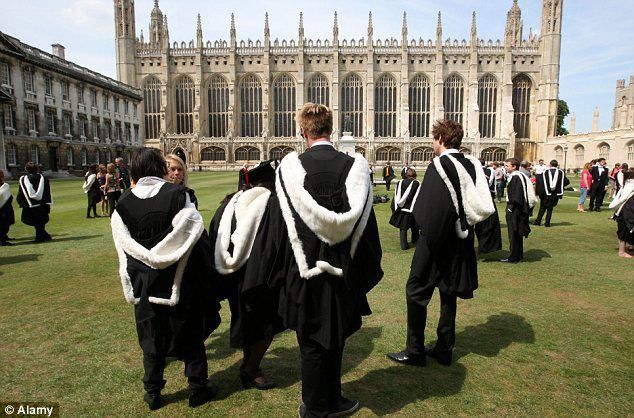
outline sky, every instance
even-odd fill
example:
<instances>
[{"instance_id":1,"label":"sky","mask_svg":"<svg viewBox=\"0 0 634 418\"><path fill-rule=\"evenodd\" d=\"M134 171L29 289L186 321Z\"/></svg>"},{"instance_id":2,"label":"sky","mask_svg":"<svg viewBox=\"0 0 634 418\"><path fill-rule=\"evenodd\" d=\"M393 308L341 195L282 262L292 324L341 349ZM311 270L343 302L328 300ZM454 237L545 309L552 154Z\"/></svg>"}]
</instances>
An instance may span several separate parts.
<instances>
[{"instance_id":1,"label":"sky","mask_svg":"<svg viewBox=\"0 0 634 418\"><path fill-rule=\"evenodd\" d=\"M305 36L310 39L331 38L334 11L338 12L340 40L367 37L368 11L373 13L374 38L400 38L403 12L407 12L408 38L434 39L438 11L442 12L443 38L469 39L472 10L477 14L478 36L484 39L503 40L506 14L513 0L327 0L304 2L285 0L240 1L236 0L197 1L189 0L159 0L160 8L168 18L170 41L189 41L195 38L197 13L201 14L204 41L229 40L230 14L235 13L238 40L263 39L264 13L269 12L271 39L296 39L300 11L304 14ZM634 0L565 0L563 15L560 96L576 114L576 133L591 131L595 105L600 108L599 129L610 129L615 97L616 79L628 79L634 72ZM67 59L115 79L114 9L112 0L28 0L24 1L0 0L0 30L28 44L49 52L53 43L65 45ZM526 37L531 27L535 34L540 30L541 0L519 0ZM153 0L135 0L137 37L142 29L146 35Z\"/></svg>"}]
</instances>

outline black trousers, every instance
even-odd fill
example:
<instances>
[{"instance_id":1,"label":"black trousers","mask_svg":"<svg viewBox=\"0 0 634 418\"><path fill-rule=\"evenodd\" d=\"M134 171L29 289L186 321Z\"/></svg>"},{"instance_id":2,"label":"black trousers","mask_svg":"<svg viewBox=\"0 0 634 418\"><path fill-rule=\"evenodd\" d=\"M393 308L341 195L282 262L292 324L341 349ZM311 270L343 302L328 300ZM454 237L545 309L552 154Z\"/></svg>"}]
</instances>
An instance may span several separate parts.
<instances>
[{"instance_id":1,"label":"black trousers","mask_svg":"<svg viewBox=\"0 0 634 418\"><path fill-rule=\"evenodd\" d=\"M406 250L410 247L409 246L407 239L407 235L408 229L400 229L400 245L402 250ZM411 234L412 240L413 245L414 243L415 245L418 240L419 236L419 231L417 227L415 228L410 228L412 232Z\"/></svg>"},{"instance_id":2,"label":"black trousers","mask_svg":"<svg viewBox=\"0 0 634 418\"><path fill-rule=\"evenodd\" d=\"M51 239L51 237L45 229L45 223L41 223L34 225L35 231L35 239L33 239L37 242L41 242L46 241Z\"/></svg>"},{"instance_id":3,"label":"black trousers","mask_svg":"<svg viewBox=\"0 0 634 418\"><path fill-rule=\"evenodd\" d=\"M386 187L386 190L390 191L390 186L392 179L393 178L384 178L385 183Z\"/></svg>"},{"instance_id":4,"label":"black trousers","mask_svg":"<svg viewBox=\"0 0 634 418\"><path fill-rule=\"evenodd\" d=\"M605 188L600 186L596 187L595 188L594 183L591 190L590 205L588 209L593 210L597 209L601 207L606 193Z\"/></svg>"},{"instance_id":5,"label":"black trousers","mask_svg":"<svg viewBox=\"0 0 634 418\"><path fill-rule=\"evenodd\" d=\"M343 348L326 349L318 343L310 339L303 338L297 335L301 356L302 395L302 399L307 408L307 417L326 417L329 411L333 410L337 403L342 399L341 386L341 371Z\"/></svg>"},{"instance_id":6,"label":"black trousers","mask_svg":"<svg viewBox=\"0 0 634 418\"><path fill-rule=\"evenodd\" d=\"M500 182L496 182L496 188L497 198L498 202L501 202L502 198L504 195L504 190L505 188L504 183Z\"/></svg>"},{"instance_id":7,"label":"black trousers","mask_svg":"<svg viewBox=\"0 0 634 418\"><path fill-rule=\"evenodd\" d=\"M108 192L107 197L109 210L110 214L108 215L112 216L116 204L121 195L121 191L116 191L112 192Z\"/></svg>"},{"instance_id":8,"label":"black trousers","mask_svg":"<svg viewBox=\"0 0 634 418\"><path fill-rule=\"evenodd\" d=\"M137 323L137 332L140 345L143 351L143 358L144 374L143 381L145 390L149 393L159 393L164 387L166 382L163 377L167 357L172 348L173 338L168 316L164 314L159 314L153 318ZM187 338L192 341L181 342L182 346L177 357L184 362L185 366L184 374L188 379L190 391L194 392L202 390L206 387L208 378L208 368L204 342L203 338ZM202 324L202 317L200 323Z\"/></svg>"},{"instance_id":9,"label":"black trousers","mask_svg":"<svg viewBox=\"0 0 634 418\"><path fill-rule=\"evenodd\" d=\"M547 199L544 199L540 197L540 207L537 218L536 217L535 223L537 224L541 224L542 219L544 215L545 213L546 215L545 220L545 224L546 226L550 226L553 211L554 207L549 207L547 203Z\"/></svg>"},{"instance_id":10,"label":"black trousers","mask_svg":"<svg viewBox=\"0 0 634 418\"><path fill-rule=\"evenodd\" d=\"M90 216L91 209L94 215L94 217L97 217L97 213L96 208L97 204L98 203L94 202L94 197L89 192L87 197L88 201L86 216Z\"/></svg>"},{"instance_id":11,"label":"black trousers","mask_svg":"<svg viewBox=\"0 0 634 418\"><path fill-rule=\"evenodd\" d=\"M510 254L508 258L509 262L520 262L523 258L523 236L517 231L512 229L512 225L514 221L512 219L512 214L507 211L506 216L506 222L508 226L508 231L510 250Z\"/></svg>"},{"instance_id":12,"label":"black trousers","mask_svg":"<svg viewBox=\"0 0 634 418\"><path fill-rule=\"evenodd\" d=\"M425 331L427 315L427 307L434 293L435 286L429 284L421 285L418 274L410 274L406 287L407 315L408 324L407 331L407 339L406 350L409 355L416 356L425 356ZM437 341L434 350L438 352L451 352L455 344L455 322L457 303L457 297L443 292L439 288L441 305L440 316L437 331Z\"/></svg>"}]
</instances>

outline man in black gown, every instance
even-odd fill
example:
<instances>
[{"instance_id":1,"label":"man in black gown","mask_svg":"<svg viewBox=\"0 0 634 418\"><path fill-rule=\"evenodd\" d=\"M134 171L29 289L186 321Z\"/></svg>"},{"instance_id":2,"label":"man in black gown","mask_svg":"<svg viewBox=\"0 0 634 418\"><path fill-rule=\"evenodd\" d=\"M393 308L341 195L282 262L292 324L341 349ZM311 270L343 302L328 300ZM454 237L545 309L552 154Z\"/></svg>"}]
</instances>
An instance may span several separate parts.
<instances>
[{"instance_id":1,"label":"man in black gown","mask_svg":"<svg viewBox=\"0 0 634 418\"><path fill-rule=\"evenodd\" d=\"M134 153L130 167L130 174L134 187L125 192L119 200L111 218L112 233L119 260L119 272L126 301L134 306L137 334L143 353L145 400L151 411L161 407L161 392L166 382L163 377L167 357L175 357L184 362L189 385L189 407L196 407L212 399L218 391L217 387L208 384L208 368L204 342L209 333L220 324L216 289L210 279L212 268L209 241L204 230L202 217L191 202L187 191L184 187L166 181L167 165L159 150L151 148L141 148Z\"/></svg>"},{"instance_id":2,"label":"man in black gown","mask_svg":"<svg viewBox=\"0 0 634 418\"><path fill-rule=\"evenodd\" d=\"M53 238L45 229L45 225L49 222L50 206L53 203L48 179L38 172L38 166L29 161L25 166L27 174L19 178L19 188L16 201L22 209L21 219L24 224L35 227L35 235L34 242L42 242L49 241Z\"/></svg>"},{"instance_id":3,"label":"man in black gown","mask_svg":"<svg viewBox=\"0 0 634 418\"><path fill-rule=\"evenodd\" d=\"M536 201L535 193L532 184L526 175L519 171L520 161L515 158L510 158L505 161L505 167L509 175L507 193L506 219L508 230L510 250L509 258L500 260L504 262L516 263L522 261L523 257L523 239L528 237L531 231L529 224L529 219Z\"/></svg>"},{"instance_id":4,"label":"man in black gown","mask_svg":"<svg viewBox=\"0 0 634 418\"><path fill-rule=\"evenodd\" d=\"M359 407L359 402L346 399L341 392L341 373L342 357L346 339L361 327L361 316L371 314L366 295L384 276L380 264L382 254L376 221L372 207L372 194L367 161L359 154L349 156L336 150L330 141L332 130L332 112L324 105L306 103L298 114L298 121L308 149L301 155L291 153L285 156L277 170L276 197L271 203L271 221L276 222L266 254L258 255L263 262L260 270L271 288L279 289L279 314L285 326L296 331L301 357L303 403L299 409L300 416L318 417L337 416L353 412Z\"/></svg>"},{"instance_id":5,"label":"man in black gown","mask_svg":"<svg viewBox=\"0 0 634 418\"><path fill-rule=\"evenodd\" d=\"M417 200L413 213L421 232L411 266L410 274L406 287L407 313L407 341L405 351L386 354L389 359L402 364L418 366L425 366L428 355L444 365L450 365L455 339L455 322L457 298L470 299L478 286L477 264L474 246L474 232L473 225L486 219L495 211L485 176L479 161L458 151L463 137L463 130L460 124L450 120L444 120L435 124L432 130L434 151L437 156L430 165L421 185L421 199ZM434 347L426 347L424 334L427 315L427 308L436 286L440 291L441 310L437 333L438 339Z\"/></svg>"},{"instance_id":6,"label":"man in black gown","mask_svg":"<svg viewBox=\"0 0 634 418\"><path fill-rule=\"evenodd\" d=\"M599 212L605 196L609 177L605 158L599 158L596 163L591 169L590 172L593 178L593 182L589 192L591 197L590 202L590 211L595 211Z\"/></svg>"},{"instance_id":7,"label":"man in black gown","mask_svg":"<svg viewBox=\"0 0 634 418\"><path fill-rule=\"evenodd\" d=\"M553 159L550 163L550 168L544 171L536 180L541 183L537 190L539 191L540 207L537 217L534 224L538 226L541 225L542 217L546 214L544 226L550 228L553 209L562 198L564 193L564 188L570 183L562 169L558 169L558 161Z\"/></svg>"}]
</instances>

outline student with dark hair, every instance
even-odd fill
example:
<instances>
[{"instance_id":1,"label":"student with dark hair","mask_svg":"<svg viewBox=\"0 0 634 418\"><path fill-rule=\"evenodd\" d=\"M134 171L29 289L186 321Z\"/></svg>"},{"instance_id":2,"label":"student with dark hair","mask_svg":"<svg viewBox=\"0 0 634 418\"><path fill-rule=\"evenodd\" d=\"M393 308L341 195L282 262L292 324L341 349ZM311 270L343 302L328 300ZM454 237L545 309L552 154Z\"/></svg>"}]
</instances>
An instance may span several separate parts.
<instances>
[{"instance_id":1,"label":"student with dark hair","mask_svg":"<svg viewBox=\"0 0 634 418\"><path fill-rule=\"evenodd\" d=\"M49 182L47 178L38 172L38 166L29 161L25 166L27 174L19 178L19 188L17 198L17 203L22 209L21 219L24 224L35 227L35 237L34 242L44 242L52 239L51 235L45 230L45 226L49 221L50 207L53 203Z\"/></svg>"},{"instance_id":2,"label":"student with dark hair","mask_svg":"<svg viewBox=\"0 0 634 418\"><path fill-rule=\"evenodd\" d=\"M455 321L458 298L470 299L478 286L477 262L474 247L474 225L488 218L495 210L487 181L479 161L473 157L459 152L464 133L461 124L450 120L436 122L432 128L433 140L432 146L436 155L428 168L420 189L421 198L416 201L413 212L415 220L420 227L421 233L411 265L410 273L406 286L407 316L407 336L406 347L403 351L386 354L389 359L401 364L416 366L425 366L428 355L444 365L451 365L455 340ZM441 311L437 331L437 343L433 346L425 347L425 330L427 318L427 308L436 287L439 291Z\"/></svg>"},{"instance_id":3,"label":"student with dark hair","mask_svg":"<svg viewBox=\"0 0 634 418\"><path fill-rule=\"evenodd\" d=\"M411 230L412 245L415 245L419 237L419 228L412 214L412 210L419 195L420 187L420 182L416 179L417 175L413 168L407 168L406 177L398 182L396 186L394 198L392 201L392 207L393 213L390 219L389 223L393 226L399 229L400 245L402 250L406 250L410 247L407 238L408 230Z\"/></svg>"},{"instance_id":4,"label":"student with dark hair","mask_svg":"<svg viewBox=\"0 0 634 418\"><path fill-rule=\"evenodd\" d=\"M107 166L107 171L105 183L102 190L106 191L109 210L109 216L112 216L116 205L121 195L121 184L115 164L109 163Z\"/></svg>"},{"instance_id":5,"label":"student with dark hair","mask_svg":"<svg viewBox=\"0 0 634 418\"><path fill-rule=\"evenodd\" d=\"M634 168L626 167L623 173L623 185L610 204L608 208L616 210L613 218L617 221L617 237L619 241L619 257L632 258L633 256L627 252L626 245L634 245Z\"/></svg>"},{"instance_id":6,"label":"student with dark hair","mask_svg":"<svg viewBox=\"0 0 634 418\"><path fill-rule=\"evenodd\" d=\"M275 172L272 159L248 171L249 184L244 184L242 189L227 196L216 212L209 227L209 235L213 252L214 269L222 289L222 296L228 299L231 312L230 343L231 347L243 349L243 357L239 375L244 388L254 387L260 390L272 389L276 385L264 376L260 367L262 360L276 333L284 329L277 315L277 305L274 293L265 287L258 289L256 299L247 303L243 298L243 292L248 292L260 282L262 256L268 245L268 241L275 232L271 230L270 215L271 193L275 186Z\"/></svg>"},{"instance_id":7,"label":"student with dark hair","mask_svg":"<svg viewBox=\"0 0 634 418\"><path fill-rule=\"evenodd\" d=\"M536 201L535 193L532 185L528 177L519 170L520 162L517 158L510 158L505 161L505 167L509 175L507 194L506 221L508 229L510 248L510 254L508 258L500 261L505 262L516 263L522 261L523 257L523 239L527 237L530 233L529 218Z\"/></svg>"},{"instance_id":8,"label":"student with dark hair","mask_svg":"<svg viewBox=\"0 0 634 418\"><path fill-rule=\"evenodd\" d=\"M387 192L388 191L390 190L390 185L393 179L395 178L394 169L389 161L388 161L384 167L383 168L382 172L382 176L385 182Z\"/></svg>"},{"instance_id":9,"label":"student with dark hair","mask_svg":"<svg viewBox=\"0 0 634 418\"><path fill-rule=\"evenodd\" d=\"M563 171L559 169L557 159L550 161L550 168L546 170L538 177L539 187L537 187L540 201L540 208L534 224L540 226L545 212L546 214L544 226L549 228L551 224L552 213L554 208L562 198L564 193L564 189L570 182Z\"/></svg>"},{"instance_id":10,"label":"student with dark hair","mask_svg":"<svg viewBox=\"0 0 634 418\"><path fill-rule=\"evenodd\" d=\"M189 407L196 407L212 399L218 391L216 386L208 384L208 368L204 342L209 334L220 322L216 290L210 274L213 267L210 262L211 254L201 215L191 203L184 187L166 181L167 165L159 149L141 148L133 154L130 166L132 188L122 195L111 217L112 233L119 260L119 271L126 301L134 306L137 334L143 354L145 401L152 411L161 407L161 391L167 382L162 378L167 357L175 357L185 362L185 371L189 384Z\"/></svg>"},{"instance_id":11,"label":"student with dark hair","mask_svg":"<svg viewBox=\"0 0 634 418\"><path fill-rule=\"evenodd\" d=\"M94 219L98 217L96 210L96 206L101 200L101 191L99 183L97 177L98 165L96 164L89 165L89 169L85 176L85 181L82 187L84 191L87 195L88 203L87 207L86 218L91 218L93 217L90 215L91 209L94 215Z\"/></svg>"},{"instance_id":12,"label":"student with dark hair","mask_svg":"<svg viewBox=\"0 0 634 418\"><path fill-rule=\"evenodd\" d=\"M13 197L11 193L9 184L4 181L5 176L4 171L0 169L0 246L10 246L15 245L9 242L8 234L10 226L15 223L15 219L13 207L12 208Z\"/></svg>"}]
</instances>

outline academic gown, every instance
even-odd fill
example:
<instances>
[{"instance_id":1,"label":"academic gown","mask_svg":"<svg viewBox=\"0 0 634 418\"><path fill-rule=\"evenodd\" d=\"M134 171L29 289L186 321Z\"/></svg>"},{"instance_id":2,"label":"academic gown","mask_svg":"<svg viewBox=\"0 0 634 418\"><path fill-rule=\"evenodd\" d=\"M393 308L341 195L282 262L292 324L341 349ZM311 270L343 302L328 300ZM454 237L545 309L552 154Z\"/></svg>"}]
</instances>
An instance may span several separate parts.
<instances>
[{"instance_id":1,"label":"academic gown","mask_svg":"<svg viewBox=\"0 0 634 418\"><path fill-rule=\"evenodd\" d=\"M248 347L264 339L269 338L285 329L277 312L277 302L276 293L264 285L259 267L267 262L271 254L268 243L272 234L271 228L276 226L270 219L272 198L269 196L266 206L262 210L260 222L250 227L246 225L247 229L257 229L251 250L241 255L236 254L235 244L231 242L227 250L230 255L236 259L237 269L226 269L226 264L222 264L222 271L218 264L218 237L221 226L221 221L228 205L236 205L231 197L218 208L209 226L209 237L215 260L213 271L220 290L220 299L228 299L231 312L230 341L231 347L238 348ZM237 226L237 218L234 212L231 221L231 235L234 236ZM247 301L243 297L244 293L252 293L252 298ZM246 214L250 218L257 217L258 213L250 212ZM235 237L232 241L239 239L243 244L248 240ZM230 272L225 270L236 270Z\"/></svg>"},{"instance_id":2,"label":"academic gown","mask_svg":"<svg viewBox=\"0 0 634 418\"><path fill-rule=\"evenodd\" d=\"M485 220L476 224L474 227L475 232L478 242L478 254L486 254L498 251L502 249L502 235L499 217L497 210ZM484 172L488 182L492 200L495 207L495 189L494 170L490 167L485 167Z\"/></svg>"},{"instance_id":3,"label":"academic gown","mask_svg":"<svg viewBox=\"0 0 634 418\"><path fill-rule=\"evenodd\" d=\"M40 179L44 177L44 181L43 185L44 189L41 200L29 199L25 196L25 192L21 184L18 190L17 201L18 204L22 209L21 219L24 224L31 226L42 225L49 222L50 205L52 202L49 180L42 175L37 173L35 174L29 174L25 176L30 182L35 192L38 192L39 188Z\"/></svg>"},{"instance_id":4,"label":"academic gown","mask_svg":"<svg viewBox=\"0 0 634 418\"><path fill-rule=\"evenodd\" d=\"M8 183L4 183L0 188L0 239L5 237L1 235L8 233L9 227L15 223L15 219L14 210L12 204L13 200L13 196L11 195L10 188Z\"/></svg>"},{"instance_id":5,"label":"academic gown","mask_svg":"<svg viewBox=\"0 0 634 418\"><path fill-rule=\"evenodd\" d=\"M99 182L95 176L95 179L86 193L87 193L89 201L91 205L95 205L101 201L101 197L102 195ZM85 180L86 180L90 177L86 175Z\"/></svg>"},{"instance_id":6,"label":"academic gown","mask_svg":"<svg viewBox=\"0 0 634 418\"><path fill-rule=\"evenodd\" d=\"M507 206L511 211L507 210L506 219L510 230L518 232L523 237L528 237L531 231L529 224L529 218L531 213L531 209L525 197L527 193L521 180L516 176L510 176L509 183L507 189ZM527 187L532 187L529 180L527 178Z\"/></svg>"},{"instance_id":7,"label":"academic gown","mask_svg":"<svg viewBox=\"0 0 634 418\"><path fill-rule=\"evenodd\" d=\"M411 212L414 204L418 197L418 192L420 183L415 179L411 178L407 178L398 182L396 188L395 197L392 201L391 205L393 214L390 219L389 223L396 228L403 229L418 228L418 227ZM405 202L399 207L396 196L401 197L405 193L410 185L411 186Z\"/></svg>"},{"instance_id":8,"label":"academic gown","mask_svg":"<svg viewBox=\"0 0 634 418\"><path fill-rule=\"evenodd\" d=\"M174 293L175 277L179 262L174 263L164 268L153 268L128 253L125 271L130 278L133 294L127 294L124 285L124 294L129 303L132 297L140 299L134 306L140 345L144 352L150 352L157 346L163 347L166 356L182 358L194 347L204 341L220 323L220 306L217 299L218 285L213 280L209 240L203 228L201 236L193 245L182 276L178 302L173 306L151 302L150 298L170 299ZM130 238L149 251L173 231L172 220L185 206L187 190L181 186L165 182L156 196L144 199L136 197L131 190L124 192L117 205L116 215L129 231ZM119 242L120 231L115 237L115 216L113 216L113 237ZM162 341L156 341L154 332L160 332Z\"/></svg>"},{"instance_id":9,"label":"academic gown","mask_svg":"<svg viewBox=\"0 0 634 418\"><path fill-rule=\"evenodd\" d=\"M455 210L451 195L446 184L439 173L435 165L431 164L428 168L421 186L421 195L434 197L420 199L416 202L413 212L415 220L420 227L421 233L412 262L412 269L416 268L420 273L420 287L426 287L431 284L437 287L444 293L457 296L464 299L473 298L473 293L478 287L477 262L474 246L474 227L462 224L468 231L468 237L462 240L457 236L455 225L459 217ZM439 159L454 188L459 190L458 175L455 167L444 156ZM450 154L463 165L473 180L476 176L475 168L462 153Z\"/></svg>"},{"instance_id":10,"label":"academic gown","mask_svg":"<svg viewBox=\"0 0 634 418\"><path fill-rule=\"evenodd\" d=\"M614 216L614 218L617 223L617 236L620 241L623 241L631 245L634 245L634 180L627 180L622 188L619 190L610 204L610 209L616 209Z\"/></svg>"},{"instance_id":11,"label":"academic gown","mask_svg":"<svg viewBox=\"0 0 634 418\"><path fill-rule=\"evenodd\" d=\"M288 154L277 169L276 195L271 198L270 215L266 222L268 240L254 246L251 257L255 259L255 251L260 252L258 265L249 263L249 268L256 268L266 285L279 295L277 311L285 327L295 330L300 338L313 340L328 350L344 346L346 339L361 327L362 316L371 314L366 294L381 280L383 273L380 264L382 254L376 220L371 204L372 192L368 174L367 161L361 156L350 157L329 146L315 146L298 157L296 153ZM354 206L361 207L365 216L350 219L329 230L319 229L325 225L332 225L324 214L325 209L334 217L343 217ZM254 285L250 291L243 290L243 298L250 303L256 302L258 294ZM317 236L309 225L327 235L331 245Z\"/></svg>"},{"instance_id":12,"label":"academic gown","mask_svg":"<svg viewBox=\"0 0 634 418\"><path fill-rule=\"evenodd\" d=\"M555 168L550 168L544 171L537 179L536 193L539 195L541 203L546 208L554 208L563 197L564 188L570 183L562 170ZM557 180L555 184L551 184L556 171L558 171Z\"/></svg>"}]
</instances>

